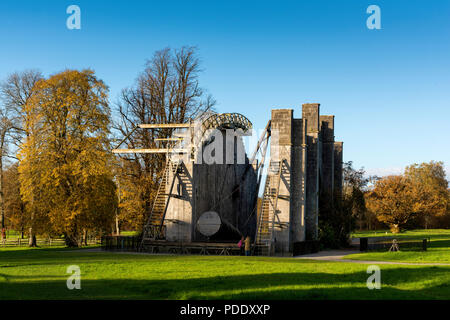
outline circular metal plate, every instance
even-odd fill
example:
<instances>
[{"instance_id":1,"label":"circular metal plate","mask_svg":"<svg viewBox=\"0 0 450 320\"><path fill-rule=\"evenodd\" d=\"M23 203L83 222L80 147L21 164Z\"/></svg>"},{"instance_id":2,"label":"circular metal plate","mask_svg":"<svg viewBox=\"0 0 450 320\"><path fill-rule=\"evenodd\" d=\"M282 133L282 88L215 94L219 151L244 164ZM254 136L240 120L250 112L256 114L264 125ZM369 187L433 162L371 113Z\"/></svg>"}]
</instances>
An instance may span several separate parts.
<instances>
[{"instance_id":1,"label":"circular metal plate","mask_svg":"<svg viewBox=\"0 0 450 320\"><path fill-rule=\"evenodd\" d=\"M197 230L203 235L207 237L209 237L213 235L219 231L221 224L221 220L217 212L212 211L208 211L203 213L200 217L197 222Z\"/></svg>"}]
</instances>

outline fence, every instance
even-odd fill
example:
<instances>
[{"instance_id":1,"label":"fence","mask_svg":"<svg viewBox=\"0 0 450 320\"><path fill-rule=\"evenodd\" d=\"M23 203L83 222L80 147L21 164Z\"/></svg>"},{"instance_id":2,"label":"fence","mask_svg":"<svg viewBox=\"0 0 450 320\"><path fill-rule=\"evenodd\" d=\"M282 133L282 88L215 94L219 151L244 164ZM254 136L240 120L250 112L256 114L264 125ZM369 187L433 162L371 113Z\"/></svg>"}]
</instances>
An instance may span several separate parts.
<instances>
[{"instance_id":1,"label":"fence","mask_svg":"<svg viewBox=\"0 0 450 320\"><path fill-rule=\"evenodd\" d=\"M217 255L241 255L241 250L236 243L223 243L189 242L185 243L156 240L152 241L150 240L146 240L141 247L142 236L104 236L102 239L102 250L115 251L141 251L149 253L181 254Z\"/></svg>"},{"instance_id":2,"label":"fence","mask_svg":"<svg viewBox=\"0 0 450 320\"><path fill-rule=\"evenodd\" d=\"M426 251L430 240L428 239L400 239L393 237L373 237L369 238L360 238L360 251L389 251L393 244L394 240L395 240L398 246L399 250L405 249L409 251L413 250L417 250Z\"/></svg>"},{"instance_id":3,"label":"fence","mask_svg":"<svg viewBox=\"0 0 450 320\"><path fill-rule=\"evenodd\" d=\"M24 247L28 246L29 241L27 237L23 239L19 237L20 238L9 238L0 240L0 247ZM62 238L37 238L36 243L37 241L37 246L42 247L65 246L65 240ZM88 239L87 244L90 245L97 245L102 243L99 239L91 238L93 239Z\"/></svg>"},{"instance_id":4,"label":"fence","mask_svg":"<svg viewBox=\"0 0 450 320\"><path fill-rule=\"evenodd\" d=\"M103 236L101 240L101 245L103 250L110 250L131 251L137 251L140 245L142 237L138 236Z\"/></svg>"}]
</instances>

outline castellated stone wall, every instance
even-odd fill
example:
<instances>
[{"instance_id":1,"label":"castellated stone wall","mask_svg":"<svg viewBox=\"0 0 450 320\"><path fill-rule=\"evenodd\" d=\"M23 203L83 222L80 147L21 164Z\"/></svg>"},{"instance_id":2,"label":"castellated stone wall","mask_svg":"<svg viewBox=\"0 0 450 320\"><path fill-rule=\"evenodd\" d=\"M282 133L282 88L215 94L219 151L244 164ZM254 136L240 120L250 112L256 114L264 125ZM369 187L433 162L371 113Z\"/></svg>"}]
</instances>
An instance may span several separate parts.
<instances>
[{"instance_id":1,"label":"castellated stone wall","mask_svg":"<svg viewBox=\"0 0 450 320\"><path fill-rule=\"evenodd\" d=\"M276 150L277 160L284 162L289 170L283 171L277 208L278 215L287 226L288 232L279 228L275 233L275 254L292 253L294 244L299 243L318 240L318 231L319 199L332 203L334 194L342 191L342 142L335 142L334 129L334 115L320 115L320 103L309 103L302 106L302 118L294 118L294 109L278 109L272 110L272 130L276 131L277 139L271 139L271 156L273 161L272 150Z\"/></svg>"}]
</instances>

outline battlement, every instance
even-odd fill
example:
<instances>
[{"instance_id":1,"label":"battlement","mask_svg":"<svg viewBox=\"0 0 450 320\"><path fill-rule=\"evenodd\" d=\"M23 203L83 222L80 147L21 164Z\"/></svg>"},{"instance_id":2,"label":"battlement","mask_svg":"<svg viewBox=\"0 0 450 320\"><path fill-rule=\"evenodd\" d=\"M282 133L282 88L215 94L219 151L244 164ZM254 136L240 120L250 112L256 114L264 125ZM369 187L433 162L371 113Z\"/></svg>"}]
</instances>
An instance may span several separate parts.
<instances>
[{"instance_id":1,"label":"battlement","mask_svg":"<svg viewBox=\"0 0 450 320\"><path fill-rule=\"evenodd\" d=\"M278 228L274 235L274 242L276 243L275 254L282 254L293 251L296 243L314 241L318 240L318 231L319 199L332 203L335 190L342 190L342 150L343 146L341 142L335 142L334 127L335 115L320 115L320 103L307 103L302 105L302 118L294 118L294 109L272 109L272 128L278 130L279 140L271 140L271 148L279 150L280 161L284 161L289 169L282 172L281 179L280 194L284 195L282 200L277 202L278 218L287 228Z\"/></svg>"}]
</instances>

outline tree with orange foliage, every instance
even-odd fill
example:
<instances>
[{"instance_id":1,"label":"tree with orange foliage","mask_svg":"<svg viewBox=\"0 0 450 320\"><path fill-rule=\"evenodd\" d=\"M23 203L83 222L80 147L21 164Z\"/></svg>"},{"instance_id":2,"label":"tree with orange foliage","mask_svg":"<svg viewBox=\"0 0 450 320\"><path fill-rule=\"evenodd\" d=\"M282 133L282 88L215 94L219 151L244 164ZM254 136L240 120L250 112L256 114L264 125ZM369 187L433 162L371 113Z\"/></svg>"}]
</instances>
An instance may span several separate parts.
<instances>
[{"instance_id":1,"label":"tree with orange foliage","mask_svg":"<svg viewBox=\"0 0 450 320\"><path fill-rule=\"evenodd\" d=\"M6 220L8 223L7 228L14 230L19 231L23 240L25 233L25 229L29 223L29 216L26 214L24 204L21 197L20 192L20 185L18 169L18 163L16 162L7 168L4 173L5 182L3 186L4 188L4 203L6 215Z\"/></svg>"},{"instance_id":2,"label":"tree with orange foliage","mask_svg":"<svg viewBox=\"0 0 450 320\"><path fill-rule=\"evenodd\" d=\"M431 221L436 217L442 216L446 213L448 204L448 183L445 172L443 162L438 162L432 161L428 163L415 164L408 166L405 170L405 175L409 180L414 189L416 205L424 222L425 229L427 229Z\"/></svg>"},{"instance_id":3,"label":"tree with orange foliage","mask_svg":"<svg viewBox=\"0 0 450 320\"><path fill-rule=\"evenodd\" d=\"M49 224L53 232L64 235L68 246L79 246L89 229L102 230L110 230L117 205L115 186L112 180L112 157L110 153L109 138L110 111L107 99L108 90L105 84L95 76L92 70L67 70L37 83L31 101L25 106L27 115L26 128L29 134L19 149L19 170L22 196L26 206L35 215L33 220L34 228ZM36 224L41 217L45 224Z\"/></svg>"},{"instance_id":4,"label":"tree with orange foliage","mask_svg":"<svg viewBox=\"0 0 450 320\"><path fill-rule=\"evenodd\" d=\"M393 176L388 176L376 181L373 190L369 192L366 197L366 205L369 210L376 214L379 221L388 224L392 232L396 233L415 215L419 213L419 207L416 202L416 193L409 179L401 175L397 175Z\"/></svg>"}]
</instances>

